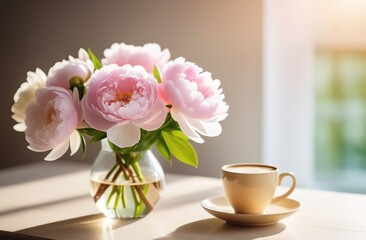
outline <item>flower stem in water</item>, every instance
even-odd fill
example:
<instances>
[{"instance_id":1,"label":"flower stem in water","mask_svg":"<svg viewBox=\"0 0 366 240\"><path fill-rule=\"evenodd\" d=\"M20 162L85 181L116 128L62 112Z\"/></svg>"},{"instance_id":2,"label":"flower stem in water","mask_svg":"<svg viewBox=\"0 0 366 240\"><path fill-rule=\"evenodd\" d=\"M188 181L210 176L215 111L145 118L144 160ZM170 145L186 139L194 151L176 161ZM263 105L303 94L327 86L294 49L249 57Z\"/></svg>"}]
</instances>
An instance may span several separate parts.
<instances>
[{"instance_id":1,"label":"flower stem in water","mask_svg":"<svg viewBox=\"0 0 366 240\"><path fill-rule=\"evenodd\" d=\"M144 204L150 212L153 208L153 206L146 196L148 189L148 185L134 185L137 183L142 183L144 180L138 161L132 162L128 167L123 161L123 155L119 153L116 153L116 164L112 168L106 175L105 180L113 183L117 182L119 176L122 172L124 178L132 183L132 185L128 186L131 192L134 204L134 217L137 217L141 215L143 210ZM126 186L118 186L101 183L96 193L93 198L96 203L100 198L111 185L112 189L107 199L106 206L109 206L114 195L115 197L113 208L117 216L117 211L119 203L121 200L123 208L127 208L126 195ZM113 176L111 180L110 179L111 176Z\"/></svg>"}]
</instances>

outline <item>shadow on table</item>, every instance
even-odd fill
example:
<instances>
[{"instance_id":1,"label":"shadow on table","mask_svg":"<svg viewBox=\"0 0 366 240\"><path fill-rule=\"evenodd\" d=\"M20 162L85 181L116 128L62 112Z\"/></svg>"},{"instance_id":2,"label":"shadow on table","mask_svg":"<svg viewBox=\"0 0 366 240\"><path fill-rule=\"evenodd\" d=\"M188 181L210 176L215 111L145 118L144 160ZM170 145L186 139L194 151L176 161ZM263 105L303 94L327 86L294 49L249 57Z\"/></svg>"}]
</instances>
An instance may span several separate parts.
<instances>
[{"instance_id":1,"label":"shadow on table","mask_svg":"<svg viewBox=\"0 0 366 240\"><path fill-rule=\"evenodd\" d=\"M86 239L90 240L95 239L114 239L113 235L112 230L120 227L125 226L138 221L138 219L124 220L116 220L107 218L102 214L94 214L96 215L91 215L47 224L18 231L16 233L33 236L39 236L47 238L56 239Z\"/></svg>"},{"instance_id":2,"label":"shadow on table","mask_svg":"<svg viewBox=\"0 0 366 240\"><path fill-rule=\"evenodd\" d=\"M201 240L208 239L212 240L231 239L237 239L244 240L255 239L275 235L285 230L286 226L282 223L277 223L272 225L259 227L247 227L239 226L228 224L224 221L214 218L209 219L201 220L184 225L180 227L173 232L167 236L155 240L186 239L197 239Z\"/></svg>"}]
</instances>

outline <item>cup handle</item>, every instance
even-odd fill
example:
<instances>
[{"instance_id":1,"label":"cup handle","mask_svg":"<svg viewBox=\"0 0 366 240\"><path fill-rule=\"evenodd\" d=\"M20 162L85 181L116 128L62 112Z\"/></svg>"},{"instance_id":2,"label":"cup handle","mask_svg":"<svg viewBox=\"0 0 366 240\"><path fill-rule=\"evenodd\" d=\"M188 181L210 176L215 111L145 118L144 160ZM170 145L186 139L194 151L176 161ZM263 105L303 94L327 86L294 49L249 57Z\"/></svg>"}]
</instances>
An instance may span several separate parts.
<instances>
[{"instance_id":1,"label":"cup handle","mask_svg":"<svg viewBox=\"0 0 366 240\"><path fill-rule=\"evenodd\" d=\"M288 197L294 190L296 186L296 179L294 174L289 172L284 172L286 173L281 173L279 176L279 180L278 185L281 185L282 181L284 178L284 177L288 176L292 178L292 185L289 190L285 193L279 196L275 197L272 201L272 203L275 202L282 200Z\"/></svg>"}]
</instances>

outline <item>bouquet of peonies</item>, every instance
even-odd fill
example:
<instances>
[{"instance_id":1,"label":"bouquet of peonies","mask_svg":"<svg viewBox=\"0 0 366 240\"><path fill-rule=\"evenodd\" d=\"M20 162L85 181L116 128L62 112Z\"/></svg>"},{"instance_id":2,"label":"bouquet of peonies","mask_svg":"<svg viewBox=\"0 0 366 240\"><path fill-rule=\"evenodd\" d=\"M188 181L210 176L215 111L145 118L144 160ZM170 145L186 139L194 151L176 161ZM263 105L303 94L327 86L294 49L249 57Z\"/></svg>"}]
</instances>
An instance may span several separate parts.
<instances>
[{"instance_id":1,"label":"bouquet of peonies","mask_svg":"<svg viewBox=\"0 0 366 240\"><path fill-rule=\"evenodd\" d=\"M219 135L222 130L219 122L227 117L228 106L225 102L219 80L213 80L210 73L181 57L169 61L170 53L167 49L162 50L158 44L148 44L137 46L116 43L104 51L104 57L101 61L89 50L80 49L77 58L70 56L68 60L58 62L50 68L47 75L40 69L27 73L27 81L21 85L14 97L14 104L11 109L13 113L13 119L18 123L13 127L17 131L25 131L25 137L30 149L37 152L50 151L44 160L54 160L59 158L70 148L72 156L82 145L83 153L86 151L86 136L90 137L92 142L107 138L112 149L123 158L123 154L150 149L154 144L161 155L170 160L172 154L177 159L187 164L197 166L198 162L196 153L189 140L200 143L204 141L200 135L213 137Z\"/></svg>"}]
</instances>

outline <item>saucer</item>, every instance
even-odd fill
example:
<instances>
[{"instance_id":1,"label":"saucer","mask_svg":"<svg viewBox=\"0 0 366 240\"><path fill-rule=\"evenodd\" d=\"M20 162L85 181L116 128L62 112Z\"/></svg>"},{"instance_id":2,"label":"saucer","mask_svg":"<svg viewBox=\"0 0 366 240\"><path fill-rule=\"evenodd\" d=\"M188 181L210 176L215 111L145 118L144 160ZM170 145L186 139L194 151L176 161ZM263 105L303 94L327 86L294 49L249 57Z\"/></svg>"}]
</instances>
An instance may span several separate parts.
<instances>
[{"instance_id":1,"label":"saucer","mask_svg":"<svg viewBox=\"0 0 366 240\"><path fill-rule=\"evenodd\" d=\"M236 214L230 204L226 200L225 196L215 196L202 201L201 206L208 212L214 216L221 219L225 220L229 223L237 225L246 226L262 226L274 224L280 220L289 216L296 212L300 208L301 204L297 201L287 198L272 204L268 207L266 213L260 214Z\"/></svg>"}]
</instances>

